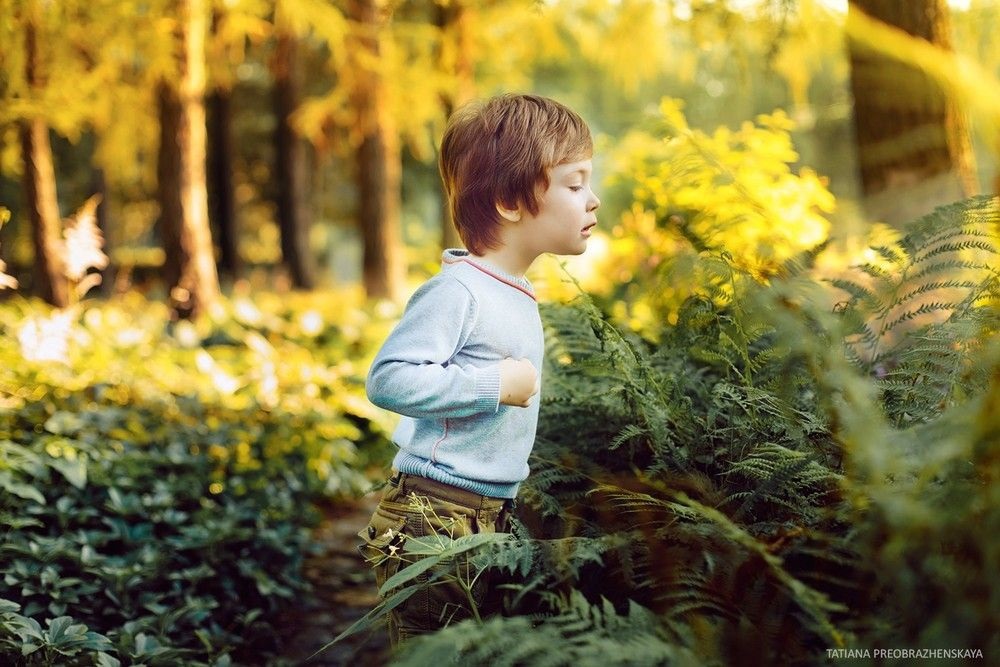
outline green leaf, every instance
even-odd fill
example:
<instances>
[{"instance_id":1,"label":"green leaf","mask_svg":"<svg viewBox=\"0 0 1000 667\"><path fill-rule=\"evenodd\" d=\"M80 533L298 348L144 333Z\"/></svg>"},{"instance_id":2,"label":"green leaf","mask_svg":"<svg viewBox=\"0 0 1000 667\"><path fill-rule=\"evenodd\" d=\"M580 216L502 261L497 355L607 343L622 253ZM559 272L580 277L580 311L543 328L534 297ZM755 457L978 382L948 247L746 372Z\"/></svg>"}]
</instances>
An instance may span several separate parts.
<instances>
[{"instance_id":1,"label":"green leaf","mask_svg":"<svg viewBox=\"0 0 1000 667\"><path fill-rule=\"evenodd\" d=\"M389 591L410 581L439 564L443 560L441 556L434 555L420 560L411 564L398 572L387 580L379 590L379 595L386 595Z\"/></svg>"},{"instance_id":2,"label":"green leaf","mask_svg":"<svg viewBox=\"0 0 1000 667\"><path fill-rule=\"evenodd\" d=\"M77 489L82 489L86 486L87 480L87 467L86 460L81 456L75 459L51 459L47 461L48 465L63 475L66 480Z\"/></svg>"},{"instance_id":3,"label":"green leaf","mask_svg":"<svg viewBox=\"0 0 1000 667\"><path fill-rule=\"evenodd\" d=\"M41 626L35 619L22 616L17 616L7 621L8 627L24 641L26 642L30 639L35 639L40 642L44 642L44 635Z\"/></svg>"},{"instance_id":4,"label":"green leaf","mask_svg":"<svg viewBox=\"0 0 1000 667\"><path fill-rule=\"evenodd\" d=\"M72 617L66 616L61 616L49 621L48 639L51 644L57 645L65 640L68 636L82 634L86 629L86 625L74 625Z\"/></svg>"},{"instance_id":5,"label":"green leaf","mask_svg":"<svg viewBox=\"0 0 1000 667\"><path fill-rule=\"evenodd\" d=\"M9 471L0 471L0 489L19 497L28 500L32 500L41 505L45 505L46 501L44 496L36 487L29 484L14 481Z\"/></svg>"},{"instance_id":6,"label":"green leaf","mask_svg":"<svg viewBox=\"0 0 1000 667\"><path fill-rule=\"evenodd\" d=\"M450 538L444 535L437 535L414 537L407 538L403 550L405 554L424 555L438 555L445 559L493 542L502 542L508 540L509 536L504 533L477 533L454 538Z\"/></svg>"},{"instance_id":7,"label":"green leaf","mask_svg":"<svg viewBox=\"0 0 1000 667\"><path fill-rule=\"evenodd\" d=\"M68 411L58 411L51 416L44 424L45 430L56 435L66 435L76 433L83 429L85 425L84 421L76 414Z\"/></svg>"},{"instance_id":8,"label":"green leaf","mask_svg":"<svg viewBox=\"0 0 1000 667\"><path fill-rule=\"evenodd\" d=\"M0 613L16 612L21 609L21 605L6 599L0 598Z\"/></svg>"},{"instance_id":9,"label":"green leaf","mask_svg":"<svg viewBox=\"0 0 1000 667\"><path fill-rule=\"evenodd\" d=\"M106 653L100 652L95 656L97 667L121 667L121 663L117 658L113 657Z\"/></svg>"}]
</instances>

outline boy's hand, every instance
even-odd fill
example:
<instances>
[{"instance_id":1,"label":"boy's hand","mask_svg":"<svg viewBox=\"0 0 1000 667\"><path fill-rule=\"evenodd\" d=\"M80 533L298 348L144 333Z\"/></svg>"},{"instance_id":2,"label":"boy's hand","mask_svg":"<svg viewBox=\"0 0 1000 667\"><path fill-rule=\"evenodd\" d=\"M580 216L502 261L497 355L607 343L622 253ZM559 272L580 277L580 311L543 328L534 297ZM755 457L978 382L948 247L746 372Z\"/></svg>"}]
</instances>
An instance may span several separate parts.
<instances>
[{"instance_id":1,"label":"boy's hand","mask_svg":"<svg viewBox=\"0 0 1000 667\"><path fill-rule=\"evenodd\" d=\"M528 359L523 358L519 360L509 358L501 361L499 365L500 375L500 404L522 407L529 407L531 398L540 391L540 379L536 369Z\"/></svg>"}]
</instances>

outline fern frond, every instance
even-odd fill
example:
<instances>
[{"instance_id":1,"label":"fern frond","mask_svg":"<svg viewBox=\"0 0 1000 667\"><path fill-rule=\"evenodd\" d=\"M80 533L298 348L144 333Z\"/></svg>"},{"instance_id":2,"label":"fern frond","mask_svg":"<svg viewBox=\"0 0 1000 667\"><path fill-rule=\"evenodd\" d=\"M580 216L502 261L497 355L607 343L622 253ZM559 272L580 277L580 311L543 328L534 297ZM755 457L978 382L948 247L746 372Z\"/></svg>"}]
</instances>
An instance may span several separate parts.
<instances>
[{"instance_id":1,"label":"fern frond","mask_svg":"<svg viewBox=\"0 0 1000 667\"><path fill-rule=\"evenodd\" d=\"M857 268L870 277L887 284L891 284L893 275L886 269L874 264L868 263L857 266Z\"/></svg>"},{"instance_id":2,"label":"fern frond","mask_svg":"<svg viewBox=\"0 0 1000 667\"><path fill-rule=\"evenodd\" d=\"M620 431L611 442L608 449L614 450L618 449L623 444L636 438L650 435L650 431L647 429L634 424L630 424Z\"/></svg>"},{"instance_id":3,"label":"fern frond","mask_svg":"<svg viewBox=\"0 0 1000 667\"><path fill-rule=\"evenodd\" d=\"M739 519L758 504L766 504L783 506L790 510L793 516L809 506L809 499L821 499L834 484L838 482L839 476L820 464L811 456L774 443L764 443L753 450L746 458L732 463L724 475L740 475L754 483L754 488L748 492L742 491L731 494L727 500L743 500L733 515ZM810 487L823 487L817 491L810 491ZM795 498L793 503L788 498Z\"/></svg>"},{"instance_id":4,"label":"fern frond","mask_svg":"<svg viewBox=\"0 0 1000 667\"><path fill-rule=\"evenodd\" d=\"M903 265L909 260L909 256L904 248L900 246L872 246L872 250L892 264L897 265Z\"/></svg>"},{"instance_id":5,"label":"fern frond","mask_svg":"<svg viewBox=\"0 0 1000 667\"><path fill-rule=\"evenodd\" d=\"M557 517L564 513L567 502L574 502L584 497L593 484L593 480L583 470L545 456L545 452L559 449L557 444L540 438L531 457L532 474L522 486L521 495L522 501L540 511L543 517Z\"/></svg>"},{"instance_id":6,"label":"fern frond","mask_svg":"<svg viewBox=\"0 0 1000 667\"><path fill-rule=\"evenodd\" d=\"M995 235L990 230L975 226L946 226L936 232L922 239L913 239L919 243L913 246L915 251L930 248L936 244L956 238L980 238L984 239L995 240Z\"/></svg>"},{"instance_id":7,"label":"fern frond","mask_svg":"<svg viewBox=\"0 0 1000 667\"><path fill-rule=\"evenodd\" d=\"M778 274L785 278L790 278L800 276L804 274L815 266L815 262L818 256L831 245L833 239L827 239L821 243L798 253L784 262L778 270Z\"/></svg>"},{"instance_id":8,"label":"fern frond","mask_svg":"<svg viewBox=\"0 0 1000 667\"><path fill-rule=\"evenodd\" d=\"M945 275L966 272L975 273L979 272L998 273L997 268L991 264L979 263L958 259L954 259L929 264L921 266L920 270L910 276L910 280L916 282L925 277L935 275Z\"/></svg>"},{"instance_id":9,"label":"fern frond","mask_svg":"<svg viewBox=\"0 0 1000 667\"><path fill-rule=\"evenodd\" d=\"M914 263L919 263L946 253L959 252L973 250L977 250L993 254L1000 252L993 243L982 241L969 240L951 243L944 243L925 251L914 258Z\"/></svg>"},{"instance_id":10,"label":"fern frond","mask_svg":"<svg viewBox=\"0 0 1000 667\"><path fill-rule=\"evenodd\" d=\"M816 630L837 646L843 645L843 638L829 618L829 613L835 611L845 611L843 605L833 602L825 595L808 587L800 581L791 576L782 566L780 560L772 554L759 542L717 510L704 506L681 492L676 495L677 504L687 506L701 518L710 522L732 541L763 559L769 572L789 592L790 596L815 625Z\"/></svg>"},{"instance_id":11,"label":"fern frond","mask_svg":"<svg viewBox=\"0 0 1000 667\"><path fill-rule=\"evenodd\" d=\"M934 302L924 303L915 309L906 311L883 323L879 331L880 336L891 332L898 326L903 323L908 322L920 316L936 312L945 311L952 311L961 305L962 301L938 301Z\"/></svg>"},{"instance_id":12,"label":"fern frond","mask_svg":"<svg viewBox=\"0 0 1000 667\"><path fill-rule=\"evenodd\" d=\"M927 292L940 289L955 288L977 289L981 287L980 281L958 280L944 280L932 282L922 284L898 297L900 302L904 302Z\"/></svg>"},{"instance_id":13,"label":"fern frond","mask_svg":"<svg viewBox=\"0 0 1000 667\"><path fill-rule=\"evenodd\" d=\"M606 600L591 605L580 593L574 592L560 604L560 611L554 615L532 617L492 618L481 624L467 621L410 641L394 663L400 667L424 667L430 664L464 664L529 667L572 667L592 665L705 665L688 647L670 638L663 624L651 612L632 602L625 613L620 613Z\"/></svg>"},{"instance_id":14,"label":"fern frond","mask_svg":"<svg viewBox=\"0 0 1000 667\"><path fill-rule=\"evenodd\" d=\"M864 303L870 308L874 310L880 310L884 308L884 305L874 291L856 282L841 278L835 278L827 280L833 286L846 292L851 296L852 301Z\"/></svg>"}]
</instances>

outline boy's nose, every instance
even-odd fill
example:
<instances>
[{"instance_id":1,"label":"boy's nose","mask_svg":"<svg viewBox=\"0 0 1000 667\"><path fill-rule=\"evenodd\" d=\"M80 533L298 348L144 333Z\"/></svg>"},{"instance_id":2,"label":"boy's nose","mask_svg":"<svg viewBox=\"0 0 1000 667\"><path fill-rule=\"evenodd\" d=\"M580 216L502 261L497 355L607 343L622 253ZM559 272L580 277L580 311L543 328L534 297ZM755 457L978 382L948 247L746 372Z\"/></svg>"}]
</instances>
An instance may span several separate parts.
<instances>
[{"instance_id":1,"label":"boy's nose","mask_svg":"<svg viewBox=\"0 0 1000 667\"><path fill-rule=\"evenodd\" d=\"M592 192L592 198L590 202L590 206L588 207L588 211L596 210L600 206L601 202L595 193Z\"/></svg>"}]
</instances>

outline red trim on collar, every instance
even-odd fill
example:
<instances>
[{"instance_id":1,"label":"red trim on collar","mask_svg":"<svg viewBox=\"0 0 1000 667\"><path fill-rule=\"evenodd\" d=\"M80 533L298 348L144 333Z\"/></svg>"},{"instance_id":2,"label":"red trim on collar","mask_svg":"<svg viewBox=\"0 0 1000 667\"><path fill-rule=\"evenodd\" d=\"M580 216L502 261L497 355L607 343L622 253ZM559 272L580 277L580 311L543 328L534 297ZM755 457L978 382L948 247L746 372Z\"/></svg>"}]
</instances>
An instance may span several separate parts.
<instances>
[{"instance_id":1,"label":"red trim on collar","mask_svg":"<svg viewBox=\"0 0 1000 667\"><path fill-rule=\"evenodd\" d=\"M532 292L520 285L486 268L481 265L466 258L460 258L452 260L443 257L443 261L448 264L453 264L461 262L466 263L487 274L499 281L504 283L524 293L537 302L537 299Z\"/></svg>"}]
</instances>

